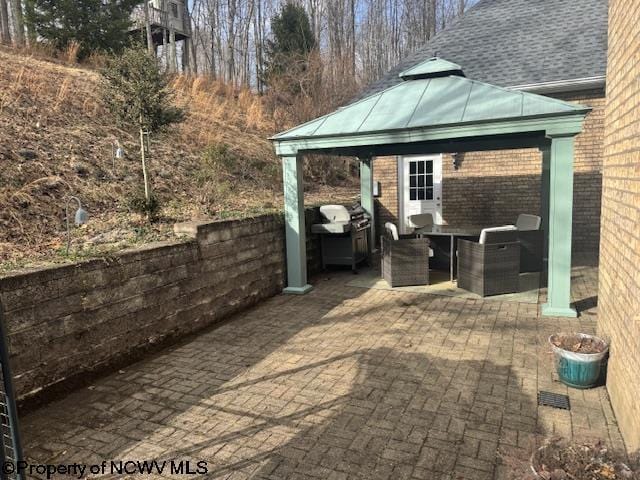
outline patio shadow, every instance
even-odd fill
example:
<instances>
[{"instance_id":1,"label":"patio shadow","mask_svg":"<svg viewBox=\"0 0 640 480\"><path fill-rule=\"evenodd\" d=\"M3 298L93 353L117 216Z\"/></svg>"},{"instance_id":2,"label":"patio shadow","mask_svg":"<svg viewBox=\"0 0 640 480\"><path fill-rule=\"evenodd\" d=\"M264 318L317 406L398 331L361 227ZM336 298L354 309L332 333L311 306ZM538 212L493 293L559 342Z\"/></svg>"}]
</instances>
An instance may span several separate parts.
<instances>
[{"instance_id":1,"label":"patio shadow","mask_svg":"<svg viewBox=\"0 0 640 480\"><path fill-rule=\"evenodd\" d=\"M458 360L414 352L400 348L381 347L359 354L356 374L350 392L325 405L326 419L305 429L285 444L256 456L222 466L213 471L214 476L245 470L258 478L284 479L307 475L323 478L343 475L349 478L365 478L492 479L506 472L498 473L499 447L509 460L510 468L525 466L539 432L536 426L536 407L531 401L531 396L522 391L519 381L510 368L487 361ZM519 473L511 472L515 478L522 478Z\"/></svg>"}]
</instances>

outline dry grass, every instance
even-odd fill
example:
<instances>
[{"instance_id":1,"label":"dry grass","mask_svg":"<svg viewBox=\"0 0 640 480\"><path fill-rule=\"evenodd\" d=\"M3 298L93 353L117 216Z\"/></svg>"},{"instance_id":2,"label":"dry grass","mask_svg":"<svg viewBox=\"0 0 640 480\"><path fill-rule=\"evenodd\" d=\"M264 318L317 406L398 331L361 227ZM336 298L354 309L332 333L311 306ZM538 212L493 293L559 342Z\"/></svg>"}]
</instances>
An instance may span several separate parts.
<instances>
[{"instance_id":1,"label":"dry grass","mask_svg":"<svg viewBox=\"0 0 640 480\"><path fill-rule=\"evenodd\" d=\"M206 78L176 77L173 83L179 102L189 111L186 121L162 137L153 136L150 163L153 187L162 204L160 223L149 226L127 208L128 199L141 185L137 138L114 125L99 98L99 75L94 71L0 50L0 241L0 270L44 260L66 261L60 254L65 243L64 220L64 201L70 194L80 197L90 214L90 223L74 232L74 252L91 255L169 236L174 221L247 215L278 209L281 203L279 163L267 138L274 133L274 122L260 97ZM353 198L353 188L346 186L341 188L313 187L307 198L312 202ZM123 146L127 158L114 161L112 151L116 140ZM64 62L74 62L74 53L70 48Z\"/></svg>"},{"instance_id":2,"label":"dry grass","mask_svg":"<svg viewBox=\"0 0 640 480\"><path fill-rule=\"evenodd\" d=\"M78 57L81 46L79 42L75 41L70 41L63 53L65 57L63 57L67 64L74 65L78 63Z\"/></svg>"}]
</instances>

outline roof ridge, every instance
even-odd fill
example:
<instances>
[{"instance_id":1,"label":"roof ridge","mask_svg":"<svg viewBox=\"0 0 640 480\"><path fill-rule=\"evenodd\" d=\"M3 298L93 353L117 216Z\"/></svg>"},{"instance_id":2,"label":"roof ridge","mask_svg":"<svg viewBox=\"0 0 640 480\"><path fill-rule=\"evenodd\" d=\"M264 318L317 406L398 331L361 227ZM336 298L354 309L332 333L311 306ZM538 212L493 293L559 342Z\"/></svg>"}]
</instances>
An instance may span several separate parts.
<instances>
[{"instance_id":1,"label":"roof ridge","mask_svg":"<svg viewBox=\"0 0 640 480\"><path fill-rule=\"evenodd\" d=\"M405 124L405 128L409 125L410 125L413 118L427 90L431 84L433 79L429 78L427 83L414 107L414 108L408 120Z\"/></svg>"},{"instance_id":2,"label":"roof ridge","mask_svg":"<svg viewBox=\"0 0 640 480\"><path fill-rule=\"evenodd\" d=\"M355 130L355 131L359 131L362 126L366 121L370 115L373 110L376 106L382 97L384 92L380 92L377 99L364 117L362 121Z\"/></svg>"}]
</instances>

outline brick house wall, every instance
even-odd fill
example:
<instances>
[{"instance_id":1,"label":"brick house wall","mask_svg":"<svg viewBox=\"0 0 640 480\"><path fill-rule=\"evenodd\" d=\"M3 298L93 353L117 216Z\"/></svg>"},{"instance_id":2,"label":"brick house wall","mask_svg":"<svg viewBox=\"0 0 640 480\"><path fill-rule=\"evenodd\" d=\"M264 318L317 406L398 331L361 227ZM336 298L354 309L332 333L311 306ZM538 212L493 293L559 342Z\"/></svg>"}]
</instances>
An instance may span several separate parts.
<instances>
[{"instance_id":1,"label":"brick house wall","mask_svg":"<svg viewBox=\"0 0 640 480\"><path fill-rule=\"evenodd\" d=\"M600 254L598 314L599 333L612 341L608 367L607 386L618 422L629 451L640 451L640 214L640 28L640 3L621 0L609 0L609 50L607 80L607 94L601 235Z\"/></svg>"},{"instance_id":2,"label":"brick house wall","mask_svg":"<svg viewBox=\"0 0 640 480\"><path fill-rule=\"evenodd\" d=\"M541 153L533 149L522 149L485 152L471 152L461 155L462 165L458 171L454 170L451 157L446 155L443 161L443 218L452 223L483 223L496 224L513 223L519 213L539 214L540 206L541 174ZM605 100L601 90L554 96L559 99L590 105L594 109L586 118L583 132L576 137L575 156L573 242L574 252L596 258L599 245L599 227L601 195L601 174L602 162ZM374 163L374 180L381 182L381 196L377 199L378 229L387 221L398 223L397 161L394 157L377 157Z\"/></svg>"}]
</instances>

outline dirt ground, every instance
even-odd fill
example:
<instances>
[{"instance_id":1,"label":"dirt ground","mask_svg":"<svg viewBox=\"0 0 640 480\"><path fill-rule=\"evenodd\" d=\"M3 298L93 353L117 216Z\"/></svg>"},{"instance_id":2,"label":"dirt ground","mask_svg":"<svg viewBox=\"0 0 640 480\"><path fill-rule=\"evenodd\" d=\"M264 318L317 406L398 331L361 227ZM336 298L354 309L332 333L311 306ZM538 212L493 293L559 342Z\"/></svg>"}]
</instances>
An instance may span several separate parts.
<instances>
[{"instance_id":1,"label":"dirt ground","mask_svg":"<svg viewBox=\"0 0 640 480\"><path fill-rule=\"evenodd\" d=\"M142 191L142 178L136 134L117 127L100 100L100 75L93 70L64 65L0 49L0 274L38 265L101 255L134 245L171 237L173 223L182 221L242 217L281 210L282 201L280 163L268 138L276 132L275 122L260 96L209 79L179 76L172 80L176 103L186 108L186 121L162 135L152 133L149 166L153 191L160 203L158 221L152 224L132 209L130 200ZM352 171L336 169L339 175L329 182L307 175L306 200L309 204L353 201L357 192ZM72 220L77 207L71 196L78 197L89 214L89 224L72 230L72 251L66 255L65 207L68 203ZM125 158L113 158L116 141L124 148Z\"/></svg>"}]
</instances>

